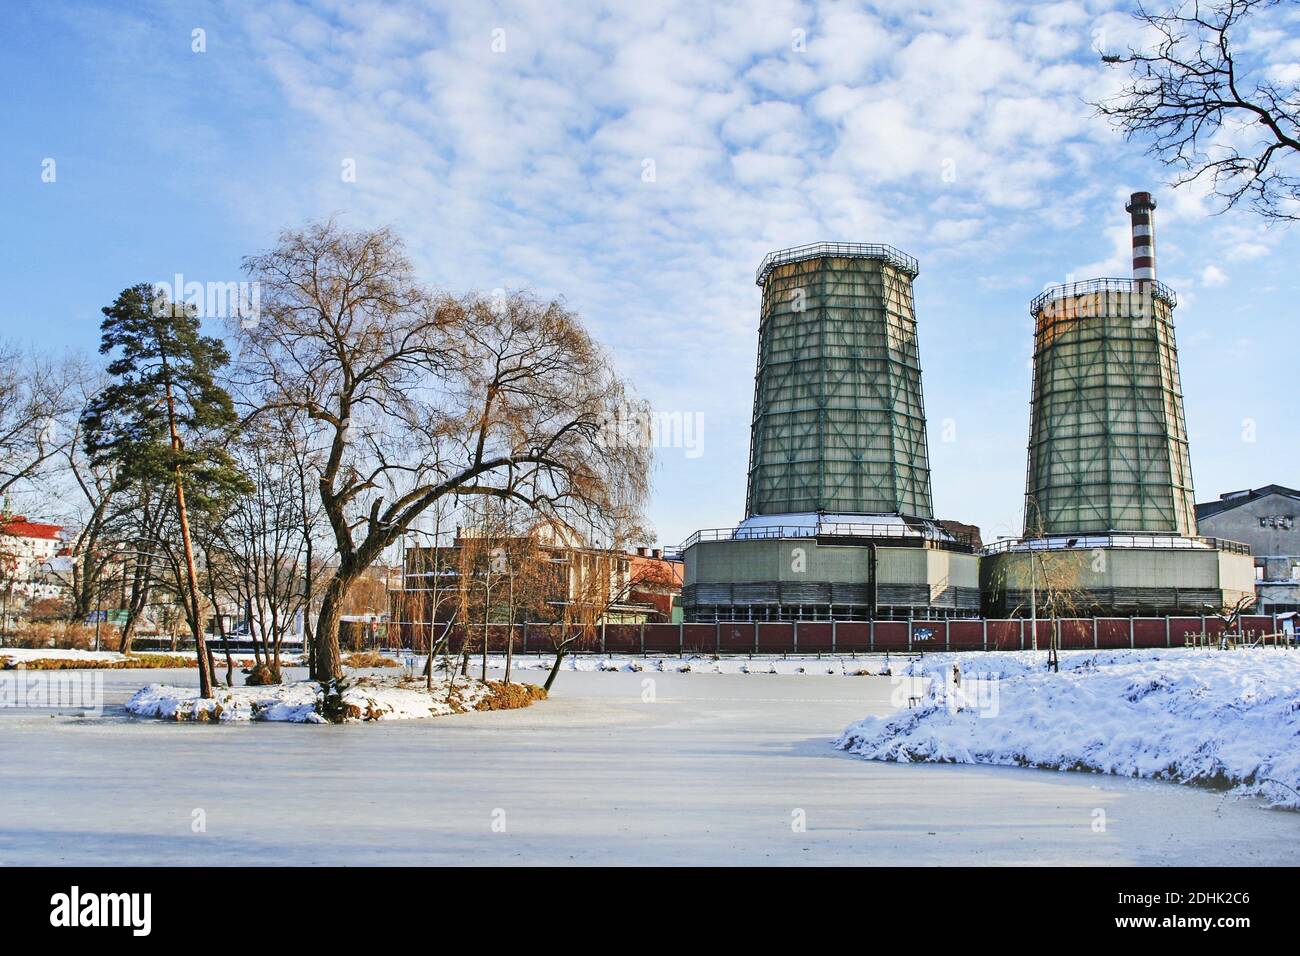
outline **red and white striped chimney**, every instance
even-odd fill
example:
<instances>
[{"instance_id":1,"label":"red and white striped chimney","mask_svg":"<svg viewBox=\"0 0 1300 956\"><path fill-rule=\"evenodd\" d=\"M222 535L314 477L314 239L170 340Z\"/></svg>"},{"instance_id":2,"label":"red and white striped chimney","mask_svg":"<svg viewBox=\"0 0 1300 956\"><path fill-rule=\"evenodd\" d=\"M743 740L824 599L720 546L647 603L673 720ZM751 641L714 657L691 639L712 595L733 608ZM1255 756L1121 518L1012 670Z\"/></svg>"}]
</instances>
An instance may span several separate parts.
<instances>
[{"instance_id":1,"label":"red and white striped chimney","mask_svg":"<svg viewBox=\"0 0 1300 956\"><path fill-rule=\"evenodd\" d=\"M1133 274L1134 280L1156 280L1154 224L1154 210L1157 205L1149 192L1134 192L1125 208L1131 215Z\"/></svg>"}]
</instances>

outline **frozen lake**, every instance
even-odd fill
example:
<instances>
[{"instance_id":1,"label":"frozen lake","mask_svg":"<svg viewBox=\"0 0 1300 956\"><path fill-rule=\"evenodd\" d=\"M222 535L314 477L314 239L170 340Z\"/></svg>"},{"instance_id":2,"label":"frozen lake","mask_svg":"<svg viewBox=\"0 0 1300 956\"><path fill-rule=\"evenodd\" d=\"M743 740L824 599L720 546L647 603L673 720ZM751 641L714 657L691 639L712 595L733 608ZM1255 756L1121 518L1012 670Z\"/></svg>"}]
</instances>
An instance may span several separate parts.
<instances>
[{"instance_id":1,"label":"frozen lake","mask_svg":"<svg viewBox=\"0 0 1300 956\"><path fill-rule=\"evenodd\" d=\"M120 706L135 689L149 682L193 683L191 671L102 671L108 708L100 718L31 709L0 709L0 865L83 864L706 864L1155 864L1300 864L1300 814L1263 809L1263 803L1175 785L1035 770L869 763L831 748L830 741L854 719L891 710L889 678L763 675L563 672L551 699L527 710L350 726L171 724L125 717ZM202 811L207 832L192 832L196 811ZM653 680L654 702L643 701L646 679ZM807 831L791 828L801 816ZM1104 810L1104 832L1094 829Z\"/></svg>"}]
</instances>

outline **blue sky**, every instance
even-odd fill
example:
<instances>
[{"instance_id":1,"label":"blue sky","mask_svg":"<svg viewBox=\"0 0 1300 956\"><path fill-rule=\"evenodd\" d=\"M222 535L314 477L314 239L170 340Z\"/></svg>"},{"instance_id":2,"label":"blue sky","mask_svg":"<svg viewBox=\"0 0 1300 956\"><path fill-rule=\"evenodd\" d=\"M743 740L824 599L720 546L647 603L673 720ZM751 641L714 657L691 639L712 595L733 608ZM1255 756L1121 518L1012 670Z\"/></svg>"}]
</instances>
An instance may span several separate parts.
<instances>
[{"instance_id":1,"label":"blue sky","mask_svg":"<svg viewBox=\"0 0 1300 956\"><path fill-rule=\"evenodd\" d=\"M1116 135L1086 106L1121 79L1101 65L1095 49L1117 50L1135 37L1127 3L634 3L615 5L348 3L140 3L50 3L9 10L0 43L4 141L0 157L0 257L8 291L0 302L0 335L47 349L95 350L100 308L129 283L166 280L238 281L241 256L269 247L280 229L333 213L352 226L393 225L406 239L423 277L452 291L528 288L564 299L587 319L637 389L661 410L703 416L703 453L661 450L650 517L664 543L739 520L743 509L759 300L753 272L767 251L819 240L893 243L921 260L916 295L937 515L980 524L987 538L1019 530L1028 425L1030 299L1048 283L1128 272L1126 195L1139 188L1156 194L1160 277L1180 294L1177 328L1197 499L1271 482L1298 485L1295 342L1300 228L1269 227L1246 212L1223 214L1196 189L1170 190L1158 165ZM1296 71L1300 26L1293 9L1240 41L1262 71ZM55 160L55 182L41 181L45 160Z\"/></svg>"}]
</instances>

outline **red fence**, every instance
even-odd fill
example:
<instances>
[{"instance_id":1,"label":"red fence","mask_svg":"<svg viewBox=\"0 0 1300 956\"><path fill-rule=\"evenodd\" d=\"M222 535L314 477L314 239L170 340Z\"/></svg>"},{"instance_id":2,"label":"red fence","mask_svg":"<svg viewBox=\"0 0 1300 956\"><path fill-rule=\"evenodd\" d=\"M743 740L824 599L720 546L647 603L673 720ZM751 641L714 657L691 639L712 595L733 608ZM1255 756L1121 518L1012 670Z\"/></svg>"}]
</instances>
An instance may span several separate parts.
<instances>
[{"instance_id":1,"label":"red fence","mask_svg":"<svg viewBox=\"0 0 1300 956\"><path fill-rule=\"evenodd\" d=\"M1034 646L1030 621L1023 619L951 619L860 622L731 622L671 624L609 624L596 630L589 638L570 650L582 653L660 654L849 653L884 651L1026 650ZM1217 637L1225 628L1218 618L1172 617L1168 618L1095 618L1063 619L1059 622L1062 649L1154 648L1183 646L1188 638ZM527 653L552 651L563 633L556 625L530 624L513 627L513 650ZM1242 616L1237 631L1247 636L1275 633L1279 626L1272 616ZM486 631L482 626L453 629L451 648L459 652L467 636L472 650L481 650ZM486 628L489 652L504 652L510 629L500 624ZM406 644L418 648L428 639L421 630L402 626ZM1037 621L1038 647L1046 648L1051 638L1051 621Z\"/></svg>"}]
</instances>

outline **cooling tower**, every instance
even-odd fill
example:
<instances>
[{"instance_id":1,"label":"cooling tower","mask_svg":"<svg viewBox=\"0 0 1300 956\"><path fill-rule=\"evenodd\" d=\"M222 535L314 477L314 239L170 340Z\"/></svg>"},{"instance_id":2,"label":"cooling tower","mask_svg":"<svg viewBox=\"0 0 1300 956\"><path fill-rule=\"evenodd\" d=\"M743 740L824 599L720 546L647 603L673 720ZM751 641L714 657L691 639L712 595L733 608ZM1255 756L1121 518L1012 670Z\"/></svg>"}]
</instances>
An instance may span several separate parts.
<instances>
[{"instance_id":1,"label":"cooling tower","mask_svg":"<svg viewBox=\"0 0 1300 956\"><path fill-rule=\"evenodd\" d=\"M918 272L916 260L887 245L819 243L768 254L757 271L756 282L763 289L747 497L747 516L814 512L899 515L932 518L931 492L912 283Z\"/></svg>"},{"instance_id":2,"label":"cooling tower","mask_svg":"<svg viewBox=\"0 0 1300 956\"><path fill-rule=\"evenodd\" d=\"M1193 535L1197 533L1191 470L1173 323L1174 293L1155 279L1153 201L1148 193L1135 193L1129 205L1134 230L1134 279L1093 279L1049 288L1030 304L1035 324L1035 349L1024 534L1029 536L1123 532Z\"/></svg>"},{"instance_id":3,"label":"cooling tower","mask_svg":"<svg viewBox=\"0 0 1300 956\"><path fill-rule=\"evenodd\" d=\"M1245 544L1198 536L1186 426L1173 323L1176 295L1156 279L1154 202L1149 193L1138 192L1126 204L1132 222L1132 278L1098 278L1051 287L1031 302L1035 342L1023 540L1002 542L984 549L980 575L986 613L997 616L1041 613L1114 616L1204 613L1231 607L1253 594L1253 562Z\"/></svg>"},{"instance_id":4,"label":"cooling tower","mask_svg":"<svg viewBox=\"0 0 1300 956\"><path fill-rule=\"evenodd\" d=\"M973 616L980 606L978 559L970 535L934 522L912 284L919 271L915 259L885 244L818 243L772 253L763 260L755 279L762 292L745 520L737 527L700 530L680 547L686 565L682 604L686 621L780 622L895 619Z\"/></svg>"}]
</instances>

